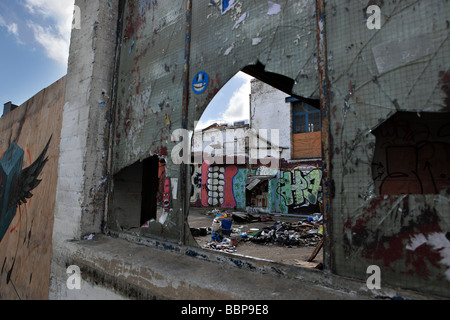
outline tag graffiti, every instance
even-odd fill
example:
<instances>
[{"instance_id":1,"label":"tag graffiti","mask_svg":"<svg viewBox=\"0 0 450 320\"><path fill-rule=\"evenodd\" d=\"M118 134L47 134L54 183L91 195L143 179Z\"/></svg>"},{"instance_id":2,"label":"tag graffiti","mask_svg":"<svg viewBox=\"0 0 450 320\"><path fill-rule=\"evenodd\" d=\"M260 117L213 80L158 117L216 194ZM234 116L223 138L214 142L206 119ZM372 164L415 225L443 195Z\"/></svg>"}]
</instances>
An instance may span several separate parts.
<instances>
[{"instance_id":1,"label":"tag graffiti","mask_svg":"<svg viewBox=\"0 0 450 320\"><path fill-rule=\"evenodd\" d=\"M306 174L300 170L295 169L291 172L284 172L279 189L280 194L284 198L286 205L301 205L306 203L313 204L317 204L320 200L321 183L322 175L322 171L317 169L313 170Z\"/></svg>"}]
</instances>

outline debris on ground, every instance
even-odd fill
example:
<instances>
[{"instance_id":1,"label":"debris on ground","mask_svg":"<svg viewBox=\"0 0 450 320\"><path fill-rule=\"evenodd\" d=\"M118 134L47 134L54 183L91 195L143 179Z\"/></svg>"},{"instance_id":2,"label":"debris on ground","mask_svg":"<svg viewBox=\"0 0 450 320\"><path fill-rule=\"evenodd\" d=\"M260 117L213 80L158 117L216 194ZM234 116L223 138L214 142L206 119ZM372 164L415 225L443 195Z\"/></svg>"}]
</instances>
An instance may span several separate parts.
<instances>
[{"instance_id":1,"label":"debris on ground","mask_svg":"<svg viewBox=\"0 0 450 320\"><path fill-rule=\"evenodd\" d=\"M250 241L253 243L264 245L276 245L286 247L302 247L317 246L323 238L323 217L319 214L312 215L293 223L291 222L275 221L273 218L247 212L220 212L217 208L210 212L206 215L214 215L211 226L202 228L191 228L191 232L194 237L210 237L209 242L202 247L227 252L235 252L239 242L244 241ZM263 222L268 225L261 228L250 228L241 224L249 224L259 222Z\"/></svg>"},{"instance_id":2,"label":"debris on ground","mask_svg":"<svg viewBox=\"0 0 450 320\"><path fill-rule=\"evenodd\" d=\"M264 228L250 239L253 243L268 244L276 244L282 246L317 246L320 242L322 238L322 228L315 227L317 226L307 221L306 222L292 223L280 222L276 222L273 226Z\"/></svg>"}]
</instances>

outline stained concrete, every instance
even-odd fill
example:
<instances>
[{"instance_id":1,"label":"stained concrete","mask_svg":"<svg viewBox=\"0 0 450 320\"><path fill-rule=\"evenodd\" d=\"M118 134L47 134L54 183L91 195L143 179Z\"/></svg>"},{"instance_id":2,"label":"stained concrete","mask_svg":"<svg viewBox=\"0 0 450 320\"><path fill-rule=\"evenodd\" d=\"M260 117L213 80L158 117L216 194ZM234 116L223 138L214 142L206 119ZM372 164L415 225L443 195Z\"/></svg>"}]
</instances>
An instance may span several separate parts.
<instances>
[{"instance_id":1,"label":"stained concrete","mask_svg":"<svg viewBox=\"0 0 450 320\"><path fill-rule=\"evenodd\" d=\"M350 300L375 299L398 296L414 299L421 299L425 297L412 292L400 291L389 288L374 291L368 290L365 283L334 276L319 270L289 266L260 260L205 251L198 248L182 247L173 244L147 239L122 236L117 238L101 235L89 240L68 242L64 243L66 255L53 258L59 262L52 271L58 277L52 278L52 299L127 299L190 300L315 300ZM63 266L78 265L81 270L81 290L68 290L64 279L69 278ZM133 241L142 241L139 244Z\"/></svg>"}]
</instances>

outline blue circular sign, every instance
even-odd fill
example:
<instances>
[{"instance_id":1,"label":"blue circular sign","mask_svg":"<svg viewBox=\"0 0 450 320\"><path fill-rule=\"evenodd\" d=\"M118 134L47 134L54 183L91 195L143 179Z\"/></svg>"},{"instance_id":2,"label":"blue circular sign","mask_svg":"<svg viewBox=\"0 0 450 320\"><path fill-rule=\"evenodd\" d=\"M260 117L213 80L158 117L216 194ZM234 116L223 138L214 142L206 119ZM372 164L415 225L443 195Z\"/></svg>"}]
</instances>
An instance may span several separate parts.
<instances>
[{"instance_id":1,"label":"blue circular sign","mask_svg":"<svg viewBox=\"0 0 450 320\"><path fill-rule=\"evenodd\" d=\"M204 92L208 86L209 82L209 78L207 73L203 72L199 72L194 78L193 80L192 87L193 91L197 94L200 94Z\"/></svg>"}]
</instances>

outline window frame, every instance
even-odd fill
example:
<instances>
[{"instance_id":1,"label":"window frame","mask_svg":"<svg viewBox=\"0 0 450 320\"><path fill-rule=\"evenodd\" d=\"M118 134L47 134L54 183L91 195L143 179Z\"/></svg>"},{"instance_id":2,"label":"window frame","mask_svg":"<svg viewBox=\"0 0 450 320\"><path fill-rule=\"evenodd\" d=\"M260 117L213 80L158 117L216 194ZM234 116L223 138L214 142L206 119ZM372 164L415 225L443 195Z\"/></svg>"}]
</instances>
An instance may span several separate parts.
<instances>
[{"instance_id":1,"label":"window frame","mask_svg":"<svg viewBox=\"0 0 450 320\"><path fill-rule=\"evenodd\" d=\"M304 102L297 99L293 99L291 102L292 110L292 134L310 133L315 132L321 131L322 127L322 125L320 115L320 110ZM318 130L310 131L310 124L309 120L310 116L314 114L319 114L319 126ZM296 132L296 117L299 116L305 116L305 128L306 128L305 132ZM301 104L305 107L305 111L303 112L295 112L295 108L297 102Z\"/></svg>"}]
</instances>

